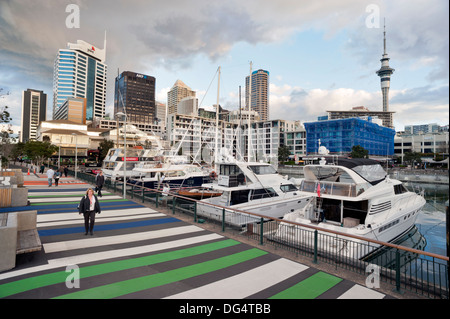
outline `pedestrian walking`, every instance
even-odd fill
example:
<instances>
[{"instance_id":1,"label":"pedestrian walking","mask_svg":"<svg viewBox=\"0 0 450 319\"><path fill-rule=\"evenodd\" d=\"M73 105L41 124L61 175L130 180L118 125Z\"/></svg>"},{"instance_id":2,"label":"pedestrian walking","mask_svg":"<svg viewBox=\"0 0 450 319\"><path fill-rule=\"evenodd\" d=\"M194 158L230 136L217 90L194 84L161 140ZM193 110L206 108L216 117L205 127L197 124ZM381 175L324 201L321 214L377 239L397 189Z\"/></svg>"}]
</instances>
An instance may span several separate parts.
<instances>
[{"instance_id":1,"label":"pedestrian walking","mask_svg":"<svg viewBox=\"0 0 450 319\"><path fill-rule=\"evenodd\" d=\"M64 174L66 178L68 175L68 168L66 165L64 168Z\"/></svg>"},{"instance_id":2,"label":"pedestrian walking","mask_svg":"<svg viewBox=\"0 0 450 319\"><path fill-rule=\"evenodd\" d=\"M98 175L96 177L96 187L97 195L100 197L102 197L102 195L101 191L104 184L105 179L103 175L103 172L100 170Z\"/></svg>"},{"instance_id":3,"label":"pedestrian walking","mask_svg":"<svg viewBox=\"0 0 450 319\"><path fill-rule=\"evenodd\" d=\"M50 167L47 171L48 185L48 187L51 187L52 185L53 177L55 173L55 171L51 168Z\"/></svg>"},{"instance_id":4,"label":"pedestrian walking","mask_svg":"<svg viewBox=\"0 0 450 319\"><path fill-rule=\"evenodd\" d=\"M95 213L101 214L101 210L98 199L97 199L92 188L89 188L86 193L81 200L79 206L79 215L84 214L85 234L86 236L89 232L92 237L93 233L95 219Z\"/></svg>"},{"instance_id":5,"label":"pedestrian walking","mask_svg":"<svg viewBox=\"0 0 450 319\"><path fill-rule=\"evenodd\" d=\"M40 167L40 174L44 174L45 167L43 163Z\"/></svg>"},{"instance_id":6,"label":"pedestrian walking","mask_svg":"<svg viewBox=\"0 0 450 319\"><path fill-rule=\"evenodd\" d=\"M60 170L57 170L54 175L55 183L55 187L57 187L59 182L59 180L61 176L62 175Z\"/></svg>"}]
</instances>

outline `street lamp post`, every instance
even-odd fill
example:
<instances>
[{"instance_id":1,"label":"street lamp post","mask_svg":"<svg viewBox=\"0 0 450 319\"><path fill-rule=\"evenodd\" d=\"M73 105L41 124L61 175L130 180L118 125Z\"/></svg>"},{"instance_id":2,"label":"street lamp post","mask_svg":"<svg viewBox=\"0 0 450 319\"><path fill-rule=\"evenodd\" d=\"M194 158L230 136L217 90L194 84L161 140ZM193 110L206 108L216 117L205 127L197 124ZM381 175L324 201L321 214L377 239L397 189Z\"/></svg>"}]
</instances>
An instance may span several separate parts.
<instances>
[{"instance_id":1,"label":"street lamp post","mask_svg":"<svg viewBox=\"0 0 450 319\"><path fill-rule=\"evenodd\" d=\"M76 133L72 133L73 136L75 136L75 143L76 147L75 154L75 179L77 179L77 135Z\"/></svg>"},{"instance_id":2,"label":"street lamp post","mask_svg":"<svg viewBox=\"0 0 450 319\"><path fill-rule=\"evenodd\" d=\"M115 114L124 117L124 143L123 170L123 198L126 199L126 157L126 152L127 148L126 143L126 128L127 116L125 113L119 112Z\"/></svg>"},{"instance_id":3,"label":"street lamp post","mask_svg":"<svg viewBox=\"0 0 450 319\"><path fill-rule=\"evenodd\" d=\"M59 144L58 159L58 171L60 168L60 158L61 142L61 136L59 136Z\"/></svg>"}]
</instances>

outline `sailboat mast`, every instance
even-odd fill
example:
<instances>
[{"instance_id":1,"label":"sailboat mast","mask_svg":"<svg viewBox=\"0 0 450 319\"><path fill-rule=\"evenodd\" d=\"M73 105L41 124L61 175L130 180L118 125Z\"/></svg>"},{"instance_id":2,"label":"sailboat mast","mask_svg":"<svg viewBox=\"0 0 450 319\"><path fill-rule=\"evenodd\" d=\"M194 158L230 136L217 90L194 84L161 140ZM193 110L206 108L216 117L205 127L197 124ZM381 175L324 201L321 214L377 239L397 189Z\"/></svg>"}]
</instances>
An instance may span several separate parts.
<instances>
[{"instance_id":1,"label":"sailboat mast","mask_svg":"<svg viewBox=\"0 0 450 319\"><path fill-rule=\"evenodd\" d=\"M216 123L215 142L215 169L217 172L218 167L217 163L218 159L218 137L219 117L219 107L220 87L220 82L221 68L219 65L218 70L218 82L217 95L216 114Z\"/></svg>"},{"instance_id":2,"label":"sailboat mast","mask_svg":"<svg viewBox=\"0 0 450 319\"><path fill-rule=\"evenodd\" d=\"M251 113L250 115L251 107L252 87L252 61L250 61L250 69L249 84L249 88L248 117L248 162L250 162L252 157L251 155L253 151L252 148L251 126Z\"/></svg>"}]
</instances>

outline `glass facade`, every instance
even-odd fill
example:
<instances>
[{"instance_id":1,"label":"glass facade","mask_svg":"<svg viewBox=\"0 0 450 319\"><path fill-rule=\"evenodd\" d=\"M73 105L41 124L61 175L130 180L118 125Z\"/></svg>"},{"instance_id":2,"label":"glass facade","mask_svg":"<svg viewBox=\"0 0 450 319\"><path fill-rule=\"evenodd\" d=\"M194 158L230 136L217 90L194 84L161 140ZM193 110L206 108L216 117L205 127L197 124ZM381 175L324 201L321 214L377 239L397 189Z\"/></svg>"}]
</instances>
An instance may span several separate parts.
<instances>
[{"instance_id":1,"label":"glass facade","mask_svg":"<svg viewBox=\"0 0 450 319\"><path fill-rule=\"evenodd\" d=\"M103 118L105 114L106 90L106 70L107 66L102 62L81 51L72 49L60 49L56 58L54 65L53 90L53 118L56 112L69 98L73 97L86 98L86 120L91 121L95 117Z\"/></svg>"},{"instance_id":2,"label":"glass facade","mask_svg":"<svg viewBox=\"0 0 450 319\"><path fill-rule=\"evenodd\" d=\"M359 145L369 151L369 155L386 156L394 155L394 142L395 130L364 120L356 118L348 118L350 119L332 120L308 123L304 123L306 131L306 150L308 154L318 154L319 140L320 138L320 145L326 147L332 154L347 154L351 152L353 146Z\"/></svg>"}]
</instances>

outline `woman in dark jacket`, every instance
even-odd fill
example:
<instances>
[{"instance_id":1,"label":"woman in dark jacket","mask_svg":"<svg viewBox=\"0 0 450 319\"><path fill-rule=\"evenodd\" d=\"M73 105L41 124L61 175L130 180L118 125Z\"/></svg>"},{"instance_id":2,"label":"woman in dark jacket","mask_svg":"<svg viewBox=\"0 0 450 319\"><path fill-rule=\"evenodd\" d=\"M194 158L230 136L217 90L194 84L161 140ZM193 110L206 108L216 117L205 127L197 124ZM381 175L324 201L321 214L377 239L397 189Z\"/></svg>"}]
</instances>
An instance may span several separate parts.
<instances>
[{"instance_id":1,"label":"woman in dark jacket","mask_svg":"<svg viewBox=\"0 0 450 319\"><path fill-rule=\"evenodd\" d=\"M84 214L85 226L85 235L87 235L89 230L91 235L93 235L93 231L95 220L95 215L96 213L100 214L101 212L99 202L97 198L94 194L93 188L89 188L86 193L81 200L79 206L79 215Z\"/></svg>"}]
</instances>

